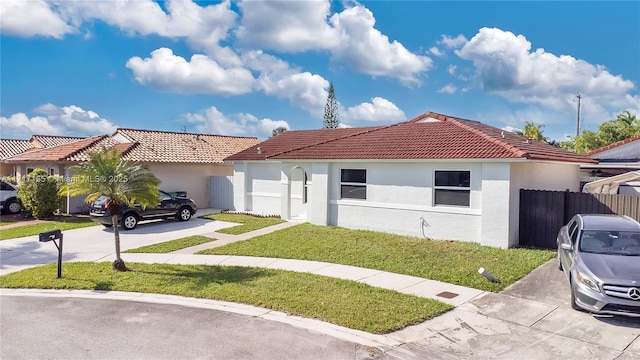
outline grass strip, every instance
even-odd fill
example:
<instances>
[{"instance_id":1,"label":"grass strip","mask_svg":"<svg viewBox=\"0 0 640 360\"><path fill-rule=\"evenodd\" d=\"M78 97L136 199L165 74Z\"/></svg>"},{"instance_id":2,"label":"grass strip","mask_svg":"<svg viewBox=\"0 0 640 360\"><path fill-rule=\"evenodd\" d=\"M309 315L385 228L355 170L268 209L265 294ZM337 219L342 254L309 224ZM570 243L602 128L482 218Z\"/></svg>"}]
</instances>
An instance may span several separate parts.
<instances>
[{"instance_id":1,"label":"grass strip","mask_svg":"<svg viewBox=\"0 0 640 360\"><path fill-rule=\"evenodd\" d=\"M219 230L215 232L236 235L241 234L285 222L285 221L279 218L271 217L261 217L244 214L219 213L217 214L211 214L202 216L202 218L221 221L238 223L243 224L236 226Z\"/></svg>"},{"instance_id":2,"label":"grass strip","mask_svg":"<svg viewBox=\"0 0 640 360\"><path fill-rule=\"evenodd\" d=\"M4 229L0 232L0 240L4 240L29 236L36 235L40 233L57 229L62 230L68 230L99 225L87 218L87 219L78 220L76 217L74 220L67 220L49 221L42 223L21 226Z\"/></svg>"},{"instance_id":3,"label":"grass strip","mask_svg":"<svg viewBox=\"0 0 640 360\"><path fill-rule=\"evenodd\" d=\"M11 220L4 218L0 217L0 227L6 225L14 223L18 222L17 221Z\"/></svg>"},{"instance_id":4,"label":"grass strip","mask_svg":"<svg viewBox=\"0 0 640 360\"><path fill-rule=\"evenodd\" d=\"M317 226L306 223L244 241L201 251L197 254L214 254L256 256L321 261L362 267L415 276L495 292L502 290L555 256L555 251L522 248L502 249L467 242L453 241L439 241L370 231L354 230L330 226ZM499 279L500 283L491 283L476 272L482 266Z\"/></svg>"},{"instance_id":5,"label":"grass strip","mask_svg":"<svg viewBox=\"0 0 640 360\"><path fill-rule=\"evenodd\" d=\"M137 248L124 251L124 253L167 253L178 250L210 242L217 240L216 239L204 236L196 235L165 242L144 246Z\"/></svg>"},{"instance_id":6,"label":"grass strip","mask_svg":"<svg viewBox=\"0 0 640 360\"><path fill-rule=\"evenodd\" d=\"M9 288L82 289L91 290L110 290L166 294L220 300L248 304L324 321L351 328L379 334L391 332L426 320L452 309L450 305L434 300L403 294L390 290L377 288L358 282L296 272L260 268L214 266L126 263L134 271L122 273L111 270L111 263L64 263L62 279L56 279L57 269L55 264L27 269L0 277L0 287Z\"/></svg>"}]
</instances>

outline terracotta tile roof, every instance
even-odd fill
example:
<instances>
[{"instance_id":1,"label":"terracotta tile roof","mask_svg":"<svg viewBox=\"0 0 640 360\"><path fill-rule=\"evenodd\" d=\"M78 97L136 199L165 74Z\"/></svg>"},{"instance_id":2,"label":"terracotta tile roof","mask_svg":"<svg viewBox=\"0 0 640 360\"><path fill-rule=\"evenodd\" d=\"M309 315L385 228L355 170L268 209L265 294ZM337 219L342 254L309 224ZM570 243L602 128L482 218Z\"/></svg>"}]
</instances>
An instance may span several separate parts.
<instances>
[{"instance_id":1,"label":"terracotta tile roof","mask_svg":"<svg viewBox=\"0 0 640 360\"><path fill-rule=\"evenodd\" d=\"M259 143L258 138L248 137L241 137L188 133L145 130L118 128L113 136L121 135L129 141L140 143L125 156L127 160L151 162L186 163L221 163L226 157Z\"/></svg>"},{"instance_id":2,"label":"terracotta tile roof","mask_svg":"<svg viewBox=\"0 0 640 360\"><path fill-rule=\"evenodd\" d=\"M54 136L48 135L34 135L28 140L32 143L33 147L40 148L46 148L53 147L65 144L79 140L84 139L83 137Z\"/></svg>"},{"instance_id":3,"label":"terracotta tile roof","mask_svg":"<svg viewBox=\"0 0 640 360\"><path fill-rule=\"evenodd\" d=\"M136 146L136 143L120 144L107 135L95 136L97 137L85 138L69 143L48 148L34 149L15 156L6 160L10 162L52 161L57 162L74 162L85 161L89 159L88 154L93 151L98 151L105 147L109 148L115 146L125 153Z\"/></svg>"},{"instance_id":4,"label":"terracotta tile roof","mask_svg":"<svg viewBox=\"0 0 640 360\"><path fill-rule=\"evenodd\" d=\"M0 161L10 157L17 155L26 151L30 149L33 149L33 145L27 140L5 139L0 139Z\"/></svg>"},{"instance_id":5,"label":"terracotta tile roof","mask_svg":"<svg viewBox=\"0 0 640 360\"><path fill-rule=\"evenodd\" d=\"M591 157L591 156L604 151L629 143L639 140L640 140L640 134L633 137L619 141L615 143L593 150L584 154L584 156Z\"/></svg>"},{"instance_id":6,"label":"terracotta tile roof","mask_svg":"<svg viewBox=\"0 0 640 360\"><path fill-rule=\"evenodd\" d=\"M304 131L287 131L226 159L230 161L275 159L310 160L359 159L375 160L392 159L402 160L411 159L529 159L568 162L591 163L595 161L585 157L550 145L528 140L524 137L477 122L434 113L426 113L410 121L387 126L365 128L331 129ZM257 153L260 146L261 153Z\"/></svg>"},{"instance_id":7,"label":"terracotta tile roof","mask_svg":"<svg viewBox=\"0 0 640 360\"><path fill-rule=\"evenodd\" d=\"M377 129L383 128L384 126L376 127L327 129L290 131L286 131L268 139L245 150L237 153L225 159L226 161L241 160L264 160L271 157L309 146L318 145L341 138Z\"/></svg>"}]
</instances>

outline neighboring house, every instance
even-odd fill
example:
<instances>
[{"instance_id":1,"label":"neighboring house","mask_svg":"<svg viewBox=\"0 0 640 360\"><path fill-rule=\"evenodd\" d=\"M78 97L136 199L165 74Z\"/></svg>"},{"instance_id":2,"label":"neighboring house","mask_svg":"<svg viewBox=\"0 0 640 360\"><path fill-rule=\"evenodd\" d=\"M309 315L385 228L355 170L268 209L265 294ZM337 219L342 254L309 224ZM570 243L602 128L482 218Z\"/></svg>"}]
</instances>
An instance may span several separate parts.
<instances>
[{"instance_id":1,"label":"neighboring house","mask_svg":"<svg viewBox=\"0 0 640 360\"><path fill-rule=\"evenodd\" d=\"M596 164L585 164L581 165L581 185L590 182L634 171L640 170L640 135L632 137L592 151L584 155L599 162ZM640 190L640 182L636 182L630 185L623 183L620 187L620 194L637 194Z\"/></svg>"},{"instance_id":2,"label":"neighboring house","mask_svg":"<svg viewBox=\"0 0 640 360\"><path fill-rule=\"evenodd\" d=\"M285 132L227 158L234 163L234 204L236 210L267 214L279 214L285 219L306 219L313 224L331 225L440 239L467 241L503 248L518 245L520 189L561 190L578 191L580 164L596 162L585 157L477 122L434 113L426 113L410 121L393 125L362 128L328 129Z\"/></svg>"},{"instance_id":3,"label":"neighboring house","mask_svg":"<svg viewBox=\"0 0 640 360\"><path fill-rule=\"evenodd\" d=\"M33 148L33 145L27 140L5 139L0 139L0 176L15 176L15 168L13 164L6 163L5 160L8 158L16 155Z\"/></svg>"},{"instance_id":4,"label":"neighboring house","mask_svg":"<svg viewBox=\"0 0 640 360\"><path fill-rule=\"evenodd\" d=\"M72 178L68 168L88 160L90 152L114 147L121 151L124 159L148 164L152 172L162 181L159 188L171 192L183 191L195 201L198 207L208 207L210 198L209 193L210 176L231 176L233 172L233 165L223 162L224 158L234 153L245 149L260 142L256 138L240 137L130 129L117 129L114 134L84 138L60 145L46 148L35 148L6 159L5 162L14 166L17 180L34 168L44 168L54 175L62 175L67 178ZM83 210L83 197L69 199L67 211L78 212Z\"/></svg>"},{"instance_id":5,"label":"neighboring house","mask_svg":"<svg viewBox=\"0 0 640 360\"><path fill-rule=\"evenodd\" d=\"M33 149L52 147L83 139L79 137L53 136L47 135L34 135L28 140L0 139L0 176L16 176L16 169L14 164L5 162L5 160L11 157ZM51 169L44 168L50 173Z\"/></svg>"}]
</instances>

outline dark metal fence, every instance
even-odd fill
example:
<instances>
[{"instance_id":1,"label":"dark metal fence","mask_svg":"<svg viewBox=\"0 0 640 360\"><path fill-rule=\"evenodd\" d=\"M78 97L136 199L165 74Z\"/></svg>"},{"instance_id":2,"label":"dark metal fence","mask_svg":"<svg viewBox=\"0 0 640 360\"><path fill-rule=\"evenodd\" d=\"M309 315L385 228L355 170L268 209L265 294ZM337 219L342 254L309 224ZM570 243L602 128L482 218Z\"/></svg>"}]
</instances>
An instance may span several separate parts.
<instances>
[{"instance_id":1,"label":"dark metal fence","mask_svg":"<svg viewBox=\"0 0 640 360\"><path fill-rule=\"evenodd\" d=\"M573 192L529 190L520 190L519 241L520 246L527 246L553 249L557 248L556 239L559 229L575 215L579 213L628 215L640 222L640 196L629 195L590 194Z\"/></svg>"}]
</instances>

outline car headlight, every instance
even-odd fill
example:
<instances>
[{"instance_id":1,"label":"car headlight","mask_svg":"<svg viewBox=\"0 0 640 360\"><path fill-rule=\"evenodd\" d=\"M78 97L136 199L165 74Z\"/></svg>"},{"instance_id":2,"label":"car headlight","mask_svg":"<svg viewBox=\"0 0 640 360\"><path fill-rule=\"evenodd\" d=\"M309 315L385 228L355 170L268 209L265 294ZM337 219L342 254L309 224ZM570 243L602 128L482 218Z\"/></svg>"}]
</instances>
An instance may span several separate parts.
<instances>
[{"instance_id":1,"label":"car headlight","mask_svg":"<svg viewBox=\"0 0 640 360\"><path fill-rule=\"evenodd\" d=\"M577 277L580 282L592 290L598 292L600 292L598 285L596 281L580 272L577 272Z\"/></svg>"}]
</instances>

